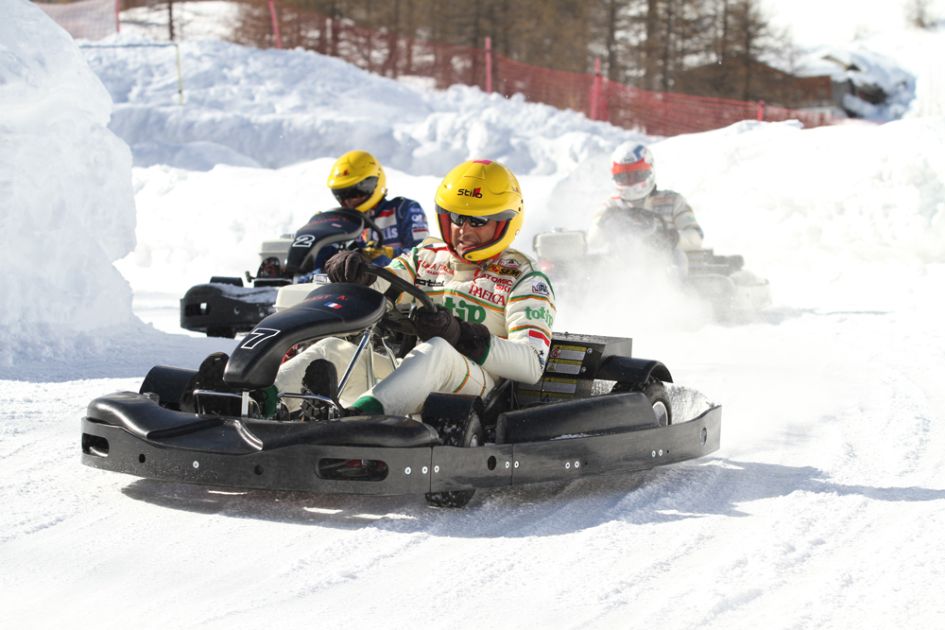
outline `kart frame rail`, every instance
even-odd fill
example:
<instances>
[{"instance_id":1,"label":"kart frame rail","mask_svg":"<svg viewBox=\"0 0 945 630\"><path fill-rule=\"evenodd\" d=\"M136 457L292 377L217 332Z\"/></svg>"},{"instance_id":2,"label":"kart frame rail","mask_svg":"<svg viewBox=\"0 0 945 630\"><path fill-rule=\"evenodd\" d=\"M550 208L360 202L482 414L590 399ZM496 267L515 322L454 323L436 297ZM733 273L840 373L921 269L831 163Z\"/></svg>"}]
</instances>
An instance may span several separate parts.
<instances>
[{"instance_id":1,"label":"kart frame rail","mask_svg":"<svg viewBox=\"0 0 945 630\"><path fill-rule=\"evenodd\" d=\"M210 449L201 450L175 447L173 434L156 439L136 435L125 428L86 417L82 419L82 463L92 467L152 479L231 488L375 495L398 495L510 486L553 481L565 481L606 473L639 471L704 456L720 447L721 407L712 407L693 419L663 427L646 426L615 433L569 436L546 441L461 447L437 445L407 447L359 446L296 443L272 448ZM326 463L346 461L384 462L383 474L347 479L325 473ZM221 437L226 432L243 432L243 423L236 418L204 417L204 430Z\"/></svg>"}]
</instances>

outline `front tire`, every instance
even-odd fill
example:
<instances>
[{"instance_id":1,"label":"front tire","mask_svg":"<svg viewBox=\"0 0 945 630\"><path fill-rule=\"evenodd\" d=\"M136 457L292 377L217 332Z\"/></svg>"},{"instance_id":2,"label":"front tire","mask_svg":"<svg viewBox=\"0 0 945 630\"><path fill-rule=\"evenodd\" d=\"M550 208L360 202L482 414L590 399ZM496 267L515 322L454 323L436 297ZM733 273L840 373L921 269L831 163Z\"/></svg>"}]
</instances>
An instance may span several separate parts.
<instances>
[{"instance_id":1,"label":"front tire","mask_svg":"<svg viewBox=\"0 0 945 630\"><path fill-rule=\"evenodd\" d=\"M478 413L473 409L466 417L458 418L440 418L436 427L443 445L475 448L481 446L484 441L484 433ZM434 507L445 508L458 508L465 507L475 494L475 489L464 489L431 493L427 493L425 497L428 504Z\"/></svg>"}]
</instances>

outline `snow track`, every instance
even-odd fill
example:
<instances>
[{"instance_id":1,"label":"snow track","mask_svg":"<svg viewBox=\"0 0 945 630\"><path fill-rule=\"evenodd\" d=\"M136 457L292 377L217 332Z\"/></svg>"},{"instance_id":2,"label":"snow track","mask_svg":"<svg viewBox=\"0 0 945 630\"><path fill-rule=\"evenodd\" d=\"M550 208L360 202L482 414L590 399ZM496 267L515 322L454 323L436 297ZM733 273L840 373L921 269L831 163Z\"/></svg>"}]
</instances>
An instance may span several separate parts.
<instances>
[{"instance_id":1,"label":"snow track","mask_svg":"<svg viewBox=\"0 0 945 630\"><path fill-rule=\"evenodd\" d=\"M441 627L493 626L719 628L798 628L895 627L906 611L920 610L931 620L945 619L935 586L943 577L937 558L945 557L945 433L942 395L933 365L945 364L945 336L927 303L917 302L913 307L865 312L796 312L775 322L643 336L640 351L659 346L680 385L670 389L680 417L690 417L706 406L705 391L723 404L722 450L708 458L640 473L480 492L469 507L459 511L430 509L420 497L360 497L255 491L237 492L135 479L79 466L79 420L90 398L116 390L137 388L141 377L57 382L0 381L0 404L11 412L0 426L0 489L8 504L0 516L0 562L16 570L0 575L0 604L12 619L26 619L50 597L65 603L62 612L44 612L45 627L60 626L119 601L148 627L233 628L298 622L318 611L319 624L343 623L356 611L359 622L408 629L435 612ZM194 364L191 346L174 341L160 351ZM917 293L933 296L935 276L912 280ZM101 618L102 629L125 627L124 619ZM56 571L29 571L30 566L56 567Z\"/></svg>"},{"instance_id":2,"label":"snow track","mask_svg":"<svg viewBox=\"0 0 945 630\"><path fill-rule=\"evenodd\" d=\"M254 491L235 492L141 480L78 466L78 420L90 398L113 390L137 388L138 378L37 384L0 380L0 402L13 413L0 428L0 490L12 501L0 517L2 561L9 566L55 563L56 574L35 574L28 583L0 576L0 605L17 619L39 604L37 592L68 603L63 612L44 615L50 626L93 613L104 603L102 592L129 603L148 623L218 628L247 627L301 619L316 609L320 623L341 622L357 609L359 620L397 628L413 627L414 619L401 611L436 611L443 627L464 625L581 627L750 628L763 619L770 628L891 627L904 610L919 608L939 616L943 611L926 590L940 581L945 507L941 397L928 370L907 360L942 335L913 314L805 316L774 326L708 329L704 334L729 348L727 358L710 347L689 351L692 368L676 378L701 383L723 402L723 449L711 458L634 474L586 478L569 483L480 492L467 510L429 509L420 497L354 497ZM830 338L844 348L819 367L801 337L817 345ZM787 371L792 401L779 394L770 377ZM887 334L886 345L858 343ZM120 627L124 622L105 618L101 628ZM675 388L674 397L683 400L688 391ZM753 354L766 346L765 359Z\"/></svg>"},{"instance_id":3,"label":"snow track","mask_svg":"<svg viewBox=\"0 0 945 630\"><path fill-rule=\"evenodd\" d=\"M111 182L77 170L67 199L86 199L92 215L57 199L28 196L43 186L17 185L43 213L1 211L17 220L2 250L14 291L6 291L0 360L0 604L4 628L57 628L92 625L98 630L285 628L455 628L868 629L945 627L945 537L945 338L940 297L945 281L945 126L943 104L941 31L891 39L878 51L916 64L917 100L909 117L884 126L850 125L803 131L789 124L746 124L654 142L661 185L685 193L718 254L744 254L747 267L770 280L776 309L738 326L714 325L684 302L647 295L628 277L595 277L615 294L609 304L559 304L559 330L634 337L633 355L663 360L675 377L674 402L698 407L704 398L686 399L690 387L723 406L721 449L710 457L640 473L481 492L465 510L433 510L419 497L364 497L215 489L137 479L80 466L80 419L92 398L118 390L136 390L151 364L193 367L211 350L231 351L234 341L176 335L177 300L189 286L256 267L258 242L298 227L314 212L334 205L323 180L331 158L361 142L387 166L391 192L419 199L430 212L433 187L448 164L474 156L504 159L519 173L529 213L517 246L528 252L532 233L554 227L584 227L607 188L607 154L618 142L639 136L580 116L464 88L429 94L303 51L251 50L213 41L184 45L186 104L178 106L174 71L165 50L133 48L78 52L59 30L41 37L42 13L25 0L3 1L0 14L37 16L26 30L1 19L19 52L0 64L0 114L27 115L20 96L34 84L61 98L63 65L49 61L49 51L90 60L117 103L111 124L135 150L134 206L106 215L97 199L109 190L127 189L129 174L100 166ZM35 149L32 161L0 158L0 190L12 174L27 182L62 180L49 153ZM22 244L47 224L63 231L35 241L62 257L49 259ZM85 143L74 142L62 161L77 168L86 162ZM62 101L63 130L81 127ZM29 133L53 135L45 119L34 119ZM85 247L70 246L91 220ZM49 326L33 326L36 315L53 317Z\"/></svg>"}]
</instances>

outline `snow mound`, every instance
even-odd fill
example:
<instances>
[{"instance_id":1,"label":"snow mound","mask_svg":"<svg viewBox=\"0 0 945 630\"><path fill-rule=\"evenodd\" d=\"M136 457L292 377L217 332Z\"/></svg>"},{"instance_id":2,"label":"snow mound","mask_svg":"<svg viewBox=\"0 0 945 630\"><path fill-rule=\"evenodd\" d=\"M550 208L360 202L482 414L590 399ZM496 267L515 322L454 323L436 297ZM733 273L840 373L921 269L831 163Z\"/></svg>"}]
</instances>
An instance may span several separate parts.
<instances>
[{"instance_id":1,"label":"snow mound","mask_svg":"<svg viewBox=\"0 0 945 630\"><path fill-rule=\"evenodd\" d=\"M131 156L128 147L107 128L111 107L108 92L90 69L72 38L34 5L24 0L10 0L0 4L0 169L0 265L3 269L0 291L0 368L12 366L22 356L36 361L35 348L23 347L39 343L44 353L61 357L68 354L76 335L94 336L96 332L131 326L137 322L131 311L131 289L112 263L134 249L135 208L131 183Z\"/></svg>"},{"instance_id":2,"label":"snow mound","mask_svg":"<svg viewBox=\"0 0 945 630\"><path fill-rule=\"evenodd\" d=\"M90 64L108 88L115 103L111 128L132 147L136 167L159 165L208 171L215 164L278 168L320 158L333 158L355 147L368 147L386 166L417 175L443 175L443 165L458 163L472 155L487 155L508 165L519 174L551 174L564 159L573 165L598 153L607 153L622 141L635 137L630 131L587 119L582 113L526 102L520 94L509 98L460 85L433 92L413 78L398 81L361 70L341 60L306 50L260 50L220 41L187 41L180 44L183 96L181 103L174 48L138 36L118 35L83 48Z\"/></svg>"},{"instance_id":3,"label":"snow mound","mask_svg":"<svg viewBox=\"0 0 945 630\"><path fill-rule=\"evenodd\" d=\"M805 76L829 75L835 84L849 84L850 93L843 96L844 108L862 118L875 121L887 121L902 118L915 96L915 77L898 66L895 61L885 56L858 46L847 48L823 46L811 52L800 60L798 74Z\"/></svg>"}]
</instances>

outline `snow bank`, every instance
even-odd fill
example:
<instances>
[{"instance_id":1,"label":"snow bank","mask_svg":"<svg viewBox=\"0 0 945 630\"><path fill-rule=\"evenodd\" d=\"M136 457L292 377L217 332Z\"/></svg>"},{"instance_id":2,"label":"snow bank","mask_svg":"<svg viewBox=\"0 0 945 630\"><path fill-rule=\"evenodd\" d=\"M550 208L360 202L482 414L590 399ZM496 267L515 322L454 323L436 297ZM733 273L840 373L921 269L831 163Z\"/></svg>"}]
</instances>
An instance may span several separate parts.
<instances>
[{"instance_id":1,"label":"snow bank","mask_svg":"<svg viewBox=\"0 0 945 630\"><path fill-rule=\"evenodd\" d=\"M878 90L883 96L882 102L875 104L868 102L853 92L846 93L843 98L843 106L847 111L854 112L862 119L878 122L884 122L901 118L908 109L915 96L915 77L902 69L891 59L860 46L846 49L825 45L811 52L798 61L796 73L802 76L829 75L835 84L847 84L859 91L873 92Z\"/></svg>"},{"instance_id":2,"label":"snow bank","mask_svg":"<svg viewBox=\"0 0 945 630\"><path fill-rule=\"evenodd\" d=\"M0 147L0 270L0 337L0 368L25 358L35 361L68 353L77 334L96 336L94 332L133 324L130 287L111 263L134 249L135 212L131 179L131 157L127 146L107 129L111 105L109 95L84 60L72 38L35 6L25 0L6 0L0 4Z\"/></svg>"},{"instance_id":3,"label":"snow bank","mask_svg":"<svg viewBox=\"0 0 945 630\"><path fill-rule=\"evenodd\" d=\"M945 58L945 38L941 38L941 30L945 25L945 0L837 0L827 3L817 0L796 0L792 2L764 0L762 6L770 19L769 24L776 29L786 29L795 45L801 50L810 52L826 46L843 51L840 56L860 57L861 71L852 75L851 79L863 79L884 87L888 93L894 94L890 114L898 116L907 102L909 111L903 117L944 115L945 75L940 69L941 59ZM920 29L909 19L920 6L925 10L926 20L938 28ZM865 107L863 114L870 116L884 113ZM915 77L914 98L909 98L914 89L909 85L911 77ZM802 66L811 59L796 59ZM836 64L831 64L827 71L836 71Z\"/></svg>"},{"instance_id":4,"label":"snow bank","mask_svg":"<svg viewBox=\"0 0 945 630\"><path fill-rule=\"evenodd\" d=\"M633 134L605 123L590 121L580 113L525 102L521 97L505 98L463 85L441 91L430 91L409 78L401 83L360 70L340 60L304 50L260 50L217 41L190 41L180 44L184 105L180 105L174 48L148 46L149 40L123 35L100 42L111 47L85 48L90 65L102 78L116 103L111 128L132 147L136 167L163 164L180 168L208 170L214 164L276 168L318 158L338 156L356 146L369 148L387 166L420 175L444 174L445 165L457 163L473 155L486 155L504 162L519 173L552 173L563 159L574 164L599 150L606 152Z\"/></svg>"}]
</instances>

